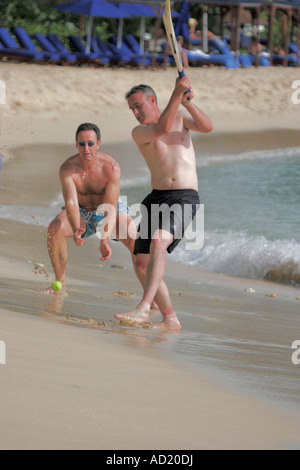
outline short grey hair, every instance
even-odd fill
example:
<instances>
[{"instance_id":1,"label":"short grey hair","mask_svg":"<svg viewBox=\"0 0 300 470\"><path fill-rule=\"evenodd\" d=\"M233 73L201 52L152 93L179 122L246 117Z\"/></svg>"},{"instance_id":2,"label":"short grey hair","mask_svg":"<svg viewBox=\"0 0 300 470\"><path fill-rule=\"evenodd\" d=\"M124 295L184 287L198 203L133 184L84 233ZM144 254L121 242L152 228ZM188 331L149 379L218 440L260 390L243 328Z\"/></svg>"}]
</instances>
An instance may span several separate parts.
<instances>
[{"instance_id":1,"label":"short grey hair","mask_svg":"<svg viewBox=\"0 0 300 470\"><path fill-rule=\"evenodd\" d=\"M125 96L126 100L127 100L134 94L138 93L142 93L149 97L152 96L154 96L156 103L158 103L157 96L155 92L150 86L142 84L139 85L135 86L131 89L131 90L127 92Z\"/></svg>"}]
</instances>

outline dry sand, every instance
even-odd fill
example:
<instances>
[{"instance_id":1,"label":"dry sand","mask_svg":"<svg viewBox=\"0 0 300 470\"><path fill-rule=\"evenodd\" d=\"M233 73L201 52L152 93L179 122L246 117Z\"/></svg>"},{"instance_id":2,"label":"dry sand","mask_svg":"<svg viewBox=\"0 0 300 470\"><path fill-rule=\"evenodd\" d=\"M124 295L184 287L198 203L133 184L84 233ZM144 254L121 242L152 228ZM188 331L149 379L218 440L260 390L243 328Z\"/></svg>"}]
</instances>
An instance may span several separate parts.
<instances>
[{"instance_id":1,"label":"dry sand","mask_svg":"<svg viewBox=\"0 0 300 470\"><path fill-rule=\"evenodd\" d=\"M0 365L1 387L0 414L0 449L275 449L300 447L299 414L231 387L215 377L178 362L152 345L176 342L174 335L161 336L152 341L141 330L121 328L112 321L113 315L137 301L142 292L133 275L128 255L120 246L114 246L114 255L108 265L100 267L95 255L97 241L86 244L81 251L70 245L69 283L70 300L55 298L52 302L38 294L39 289L50 284L43 273L34 274L35 263L44 263L51 276L45 242L45 227L26 225L11 221L0 221L1 298L0 303L0 340L5 341L7 349L7 365ZM7 105L1 105L1 152L3 156L1 204L47 207L59 191L58 170L60 163L74 151L74 132L80 122L95 121L101 126L104 147L120 162L124 179L132 176L132 171L145 172L144 165L129 138L135 122L124 101L124 92L137 83L150 83L157 91L162 107L166 104L176 75L174 71L117 70L23 65L0 63L0 79L7 83ZM300 106L291 103L292 82L300 78L297 70L277 68L230 71L215 69L191 69L189 73L200 105L215 123L214 134L202 137L203 153L222 153L225 145L229 153L251 148L300 147L298 131ZM185 331L200 325L207 332L223 328L239 330L249 329L251 335L277 340L285 326L279 315L286 309L299 313L295 289L258 281L238 280L185 267L169 264L166 277L173 295L183 292L175 302L186 314L183 324ZM223 309L232 304L237 310L247 304L254 308L263 308L277 318L278 324L258 333L254 323L229 315L221 319ZM289 324L282 341L290 341L294 325ZM101 310L101 322L94 321L93 310ZM256 291L255 295L244 293L251 286ZM191 313L201 304L198 317ZM121 295L122 290L136 295ZM198 281L204 286L199 294ZM276 298L265 298L274 293ZM287 349L289 363L291 354Z\"/></svg>"},{"instance_id":2,"label":"dry sand","mask_svg":"<svg viewBox=\"0 0 300 470\"><path fill-rule=\"evenodd\" d=\"M121 344L116 336L106 336L95 331L47 322L37 317L30 317L1 310L1 335L7 340L8 364L1 367L1 449L105 449L109 450L126 449L199 449L278 448L291 446L298 441L299 429L292 415L285 414L266 404L230 391L189 370L161 359L151 351L134 348Z\"/></svg>"}]
</instances>

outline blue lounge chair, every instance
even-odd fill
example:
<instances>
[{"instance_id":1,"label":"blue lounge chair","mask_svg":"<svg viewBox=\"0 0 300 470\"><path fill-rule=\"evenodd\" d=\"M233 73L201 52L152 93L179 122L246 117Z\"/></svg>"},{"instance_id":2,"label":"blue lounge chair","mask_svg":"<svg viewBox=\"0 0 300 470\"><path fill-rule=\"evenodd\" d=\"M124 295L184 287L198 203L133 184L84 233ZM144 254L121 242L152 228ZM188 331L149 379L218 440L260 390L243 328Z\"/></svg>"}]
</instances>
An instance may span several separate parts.
<instances>
[{"instance_id":1,"label":"blue lounge chair","mask_svg":"<svg viewBox=\"0 0 300 470\"><path fill-rule=\"evenodd\" d=\"M210 57L208 58L206 63L210 63L216 65L222 65L229 69L233 69L238 67L240 62L236 62L234 53L229 49L226 41L218 37L214 37L209 39L208 43L210 50L217 52L209 55Z\"/></svg>"},{"instance_id":2,"label":"blue lounge chair","mask_svg":"<svg viewBox=\"0 0 300 470\"><path fill-rule=\"evenodd\" d=\"M144 53L142 56L140 50L140 45L138 42L132 34L125 34L123 38L123 40L126 45L131 51L132 53L137 55L141 55L143 62L144 65L146 66L151 64L152 56L150 53Z\"/></svg>"},{"instance_id":3,"label":"blue lounge chair","mask_svg":"<svg viewBox=\"0 0 300 470\"><path fill-rule=\"evenodd\" d=\"M88 61L82 57L79 53L76 53L70 52L55 34L49 34L48 33L47 38L57 50L58 51L62 54L63 54L67 61L70 61L78 63L86 61Z\"/></svg>"},{"instance_id":4,"label":"blue lounge chair","mask_svg":"<svg viewBox=\"0 0 300 470\"><path fill-rule=\"evenodd\" d=\"M259 65L263 67L270 66L270 59L267 57L261 57L260 55L259 60ZM249 57L253 65L256 65L256 55L250 54L249 53Z\"/></svg>"},{"instance_id":5,"label":"blue lounge chair","mask_svg":"<svg viewBox=\"0 0 300 470\"><path fill-rule=\"evenodd\" d=\"M234 69L240 66L240 61L236 61L234 54L230 50L227 45L226 41L222 41L222 39L216 37L209 40L208 44L210 49L213 53L206 54L202 52L197 53L197 50L193 51L187 51L187 56L190 63L196 65L213 65L224 66L228 69ZM201 39L191 39L190 41L193 46L201 46Z\"/></svg>"},{"instance_id":6,"label":"blue lounge chair","mask_svg":"<svg viewBox=\"0 0 300 470\"><path fill-rule=\"evenodd\" d=\"M227 41L222 39L218 37L214 37L209 39L208 44L211 50L219 53L225 55L231 55L233 54L231 50L228 48Z\"/></svg>"},{"instance_id":7,"label":"blue lounge chair","mask_svg":"<svg viewBox=\"0 0 300 470\"><path fill-rule=\"evenodd\" d=\"M228 69L233 69L237 68L237 64L233 55L232 56L220 54L207 54L206 56L202 54L198 54L195 52L189 51L188 50L187 55L189 62L193 62L196 65L211 65L224 66Z\"/></svg>"},{"instance_id":8,"label":"blue lounge chair","mask_svg":"<svg viewBox=\"0 0 300 470\"><path fill-rule=\"evenodd\" d=\"M116 35L114 35L109 38L109 42L110 46L114 48L115 53L119 52L120 53L122 58L122 62L129 63L127 64L137 65L141 64L143 60L143 56L139 53L140 54L135 54L127 45L122 39L121 48L117 48L117 46L118 40Z\"/></svg>"},{"instance_id":9,"label":"blue lounge chair","mask_svg":"<svg viewBox=\"0 0 300 470\"><path fill-rule=\"evenodd\" d=\"M112 61L114 61L112 60L118 61L121 57L119 53L115 58L113 53L106 43L98 36L97 35L95 39L92 39L91 48L95 48L95 51L98 50Z\"/></svg>"},{"instance_id":10,"label":"blue lounge chair","mask_svg":"<svg viewBox=\"0 0 300 470\"><path fill-rule=\"evenodd\" d=\"M278 54L273 54L273 65L283 65L284 63L285 56ZM296 67L297 65L297 57L293 55L289 54L288 57L287 65L289 66Z\"/></svg>"},{"instance_id":11,"label":"blue lounge chair","mask_svg":"<svg viewBox=\"0 0 300 470\"><path fill-rule=\"evenodd\" d=\"M297 57L299 58L298 63L300 66L300 51L298 51L298 49L297 44L290 42L289 45L289 58L291 54L294 59L295 65L297 65Z\"/></svg>"},{"instance_id":12,"label":"blue lounge chair","mask_svg":"<svg viewBox=\"0 0 300 470\"><path fill-rule=\"evenodd\" d=\"M237 58L237 59L239 62L240 67L245 68L252 67L253 65L253 64L248 54L239 54Z\"/></svg>"},{"instance_id":13,"label":"blue lounge chair","mask_svg":"<svg viewBox=\"0 0 300 470\"><path fill-rule=\"evenodd\" d=\"M111 36L109 40L111 45L113 45L117 51L121 51L122 56L124 61L130 64L135 65L142 65L147 66L151 64L152 59L152 55L148 53L144 54L141 54L139 43L136 40L131 34L126 34L122 39L121 49L117 49L117 36ZM163 54L160 55L161 63L165 59Z\"/></svg>"},{"instance_id":14,"label":"blue lounge chair","mask_svg":"<svg viewBox=\"0 0 300 470\"><path fill-rule=\"evenodd\" d=\"M59 60L63 63L67 63L72 65L76 64L77 60L76 56L70 53L58 51L58 50L46 37L39 33L38 33L34 35L34 38L39 45L43 51L53 54L58 54L60 58Z\"/></svg>"},{"instance_id":15,"label":"blue lounge chair","mask_svg":"<svg viewBox=\"0 0 300 470\"><path fill-rule=\"evenodd\" d=\"M109 59L103 55L101 55L99 51L98 53L91 48L91 52L89 53L86 52L86 47L80 40L77 36L71 35L70 34L69 38L71 50L81 58L81 60L90 61L99 61L103 64L105 64L109 63Z\"/></svg>"},{"instance_id":16,"label":"blue lounge chair","mask_svg":"<svg viewBox=\"0 0 300 470\"><path fill-rule=\"evenodd\" d=\"M69 52L65 46L55 34L48 34L47 37L58 50L63 53L69 53L76 57L77 64L82 63L96 63L97 61L96 56L85 54L87 53L75 52Z\"/></svg>"},{"instance_id":17,"label":"blue lounge chair","mask_svg":"<svg viewBox=\"0 0 300 470\"><path fill-rule=\"evenodd\" d=\"M119 51L115 45L105 43L98 35L96 38L96 42L99 49L105 56L109 57L111 63L114 64L118 64L123 62L124 61L122 56L121 51Z\"/></svg>"},{"instance_id":18,"label":"blue lounge chair","mask_svg":"<svg viewBox=\"0 0 300 470\"><path fill-rule=\"evenodd\" d=\"M199 39L190 38L192 39L189 39L189 43L193 46L199 46L201 45L201 41L200 37Z\"/></svg>"},{"instance_id":19,"label":"blue lounge chair","mask_svg":"<svg viewBox=\"0 0 300 470\"><path fill-rule=\"evenodd\" d=\"M92 38L91 43L91 51L94 52L98 54L110 63L111 65L116 64L122 61L122 58L121 53L116 50L115 46L111 47L111 45L106 44L101 38L96 36Z\"/></svg>"},{"instance_id":20,"label":"blue lounge chair","mask_svg":"<svg viewBox=\"0 0 300 470\"><path fill-rule=\"evenodd\" d=\"M20 52L20 49L16 48L6 48L0 40L0 57L3 57L13 59L19 61L19 60L32 62L33 58L32 53L28 51L24 51Z\"/></svg>"},{"instance_id":21,"label":"blue lounge chair","mask_svg":"<svg viewBox=\"0 0 300 470\"><path fill-rule=\"evenodd\" d=\"M91 40L91 52L96 54L99 55L99 56L103 62L104 63L110 63L111 57L112 57L112 53L110 50L109 52L98 44L97 37L92 37ZM85 35L84 39L87 40L86 36Z\"/></svg>"},{"instance_id":22,"label":"blue lounge chair","mask_svg":"<svg viewBox=\"0 0 300 470\"><path fill-rule=\"evenodd\" d=\"M287 62L288 66L291 66L296 67L297 65L297 45L293 43L289 43L289 53L287 58ZM273 54L273 64L276 65L283 65L285 57L284 55L278 54ZM300 58L299 60L299 65L300 63Z\"/></svg>"},{"instance_id":23,"label":"blue lounge chair","mask_svg":"<svg viewBox=\"0 0 300 470\"><path fill-rule=\"evenodd\" d=\"M55 52L45 51L38 51L35 45L27 33L24 29L20 27L17 27L13 29L14 34L18 40L22 47L39 55L42 60L48 60L46 61L56 62L60 61L61 57L59 53Z\"/></svg>"},{"instance_id":24,"label":"blue lounge chair","mask_svg":"<svg viewBox=\"0 0 300 470\"><path fill-rule=\"evenodd\" d=\"M14 58L20 60L30 61L35 60L41 60L41 53L31 51L26 49L22 49L19 44L15 41L8 31L4 28L0 28L0 48L1 56L5 56Z\"/></svg>"},{"instance_id":25,"label":"blue lounge chair","mask_svg":"<svg viewBox=\"0 0 300 470\"><path fill-rule=\"evenodd\" d=\"M209 40L208 44L210 49L216 53L205 54L202 52L197 55L197 51L187 51L187 56L189 61L200 65L213 65L224 66L228 69L234 69L238 67L240 62L236 62L234 54L230 50L227 45L227 43L216 37ZM199 44L198 39L197 42Z\"/></svg>"}]
</instances>

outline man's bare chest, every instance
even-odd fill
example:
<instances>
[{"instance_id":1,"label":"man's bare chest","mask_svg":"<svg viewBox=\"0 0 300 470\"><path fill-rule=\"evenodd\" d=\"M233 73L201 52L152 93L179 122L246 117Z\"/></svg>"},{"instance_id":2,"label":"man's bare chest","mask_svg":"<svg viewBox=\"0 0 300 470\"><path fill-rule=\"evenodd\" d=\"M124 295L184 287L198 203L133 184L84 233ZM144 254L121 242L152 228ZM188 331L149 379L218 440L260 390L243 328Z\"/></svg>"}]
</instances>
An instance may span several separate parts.
<instances>
[{"instance_id":1,"label":"man's bare chest","mask_svg":"<svg viewBox=\"0 0 300 470\"><path fill-rule=\"evenodd\" d=\"M100 196L104 194L106 189L107 181L101 177L100 176L96 176L82 175L81 178L77 176L75 183L77 190L78 194L85 196L91 195L90 196L96 195L94 196Z\"/></svg>"}]
</instances>

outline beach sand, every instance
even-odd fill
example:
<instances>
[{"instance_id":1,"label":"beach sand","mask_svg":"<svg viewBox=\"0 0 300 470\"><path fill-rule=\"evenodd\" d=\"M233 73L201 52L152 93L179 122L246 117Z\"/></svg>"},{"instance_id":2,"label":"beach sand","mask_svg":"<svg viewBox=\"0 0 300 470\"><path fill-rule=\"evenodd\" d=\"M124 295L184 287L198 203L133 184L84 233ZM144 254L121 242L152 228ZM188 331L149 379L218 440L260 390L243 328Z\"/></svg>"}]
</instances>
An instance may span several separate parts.
<instances>
[{"instance_id":1,"label":"beach sand","mask_svg":"<svg viewBox=\"0 0 300 470\"><path fill-rule=\"evenodd\" d=\"M147 329L122 327L113 320L113 315L129 309L139 301L142 291L134 276L129 256L122 246L112 242L113 258L107 263L101 263L98 256L98 241L93 237L80 250L69 242L68 297L56 296L51 299L38 294L54 280L46 249L46 228L35 222L34 206L47 208L60 192L58 169L62 161L75 152L74 133L79 124L88 120L101 126L103 151L110 153L121 164L123 180L148 173L130 137L135 122L124 100L124 93L136 83L150 83L157 91L162 107L166 104L176 76L175 70L160 71L58 67L0 63L0 79L6 82L7 105L0 105L1 121L0 151L3 157L0 204L10 206L17 219L0 221L0 340L6 343L6 365L0 365L1 389L0 412L0 449L283 449L300 447L299 387L291 387L282 401L287 383L297 384L300 368L291 363L291 343L299 337L299 289L268 282L232 278L168 261L166 277L183 329L180 335L155 333ZM215 126L214 134L197 138L205 156L243 151L300 146L299 123L299 106L292 104L292 82L300 78L297 70L277 68L228 71L216 68L189 70L199 105L211 118ZM268 374L275 395L246 384L258 382ZM31 224L18 223L18 214L32 206ZM246 341L253 356L253 366L250 371L249 358L242 346ZM228 338L234 338L239 348L228 348ZM192 347L194 339L201 354L197 357ZM45 264L46 274L36 264ZM239 376L240 380L232 379L232 371Z\"/></svg>"}]
</instances>

